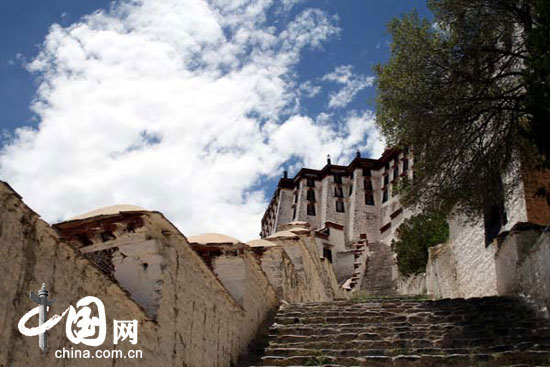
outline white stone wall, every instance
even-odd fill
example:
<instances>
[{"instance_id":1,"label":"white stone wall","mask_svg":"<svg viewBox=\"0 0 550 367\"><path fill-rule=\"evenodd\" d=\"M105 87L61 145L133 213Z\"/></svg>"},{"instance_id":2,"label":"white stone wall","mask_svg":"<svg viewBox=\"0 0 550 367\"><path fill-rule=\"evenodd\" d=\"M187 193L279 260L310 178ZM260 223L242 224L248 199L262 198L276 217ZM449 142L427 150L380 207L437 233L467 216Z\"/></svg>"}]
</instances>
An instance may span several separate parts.
<instances>
[{"instance_id":1,"label":"white stone wall","mask_svg":"<svg viewBox=\"0 0 550 367\"><path fill-rule=\"evenodd\" d=\"M247 286L247 281L246 266L244 258L240 256L220 255L213 260L213 272L218 278L229 293L238 304L242 306L243 305Z\"/></svg>"},{"instance_id":2,"label":"white stone wall","mask_svg":"<svg viewBox=\"0 0 550 367\"><path fill-rule=\"evenodd\" d=\"M514 230L510 232L499 246L495 257L495 261L497 281L497 290L499 295L514 295L520 293L520 287L519 283L520 273L520 263L523 262L530 248L536 241L540 234L540 229L533 228L528 230Z\"/></svg>"},{"instance_id":3,"label":"white stone wall","mask_svg":"<svg viewBox=\"0 0 550 367\"><path fill-rule=\"evenodd\" d=\"M430 250L430 257L427 269L427 285L428 291L438 297L474 297L494 295L498 294L497 283L497 270L495 259L497 248L496 241L485 247L485 231L482 217L475 221L468 221L463 215L453 215L449 221L450 229L450 238L449 243L442 245L436 249ZM510 230L516 223L526 221L527 217L523 187L520 182L515 188L512 196L505 203L508 221L503 227L500 232ZM504 181L511 179L505 177Z\"/></svg>"},{"instance_id":4,"label":"white stone wall","mask_svg":"<svg viewBox=\"0 0 550 367\"><path fill-rule=\"evenodd\" d=\"M18 196L0 181L0 258L9 260L2 263L3 276L0 280L0 318L3 322L0 332L0 366L113 366L113 359L57 359L52 351L63 348L94 349L83 345L70 344L65 335L64 321L48 332L50 351L44 355L38 347L37 337L24 337L17 331L17 322L23 313L37 306L28 298L29 291L37 291L45 281L52 298L57 298L49 314L59 313L85 296L95 296L102 300L106 308L108 331L106 340L101 349L113 349L112 330L113 320L138 320L138 346L122 341L115 348L126 352L130 349L141 349L144 357L140 361L143 365L202 367L228 367L236 364L238 358L255 338L258 328L278 306L276 295L255 259L246 254L247 281L244 307L237 304L212 272L191 248L182 234L158 213L143 213L149 244L155 243L154 250L162 259L158 312L157 320L153 320L145 312L140 293L125 291L122 285L106 275L59 236L57 232L24 205ZM126 266L140 265L138 258L142 260L148 246L138 246L138 252L124 251L135 259L128 264L120 263L122 274ZM116 366L134 366L135 360L118 358ZM134 283L128 280L125 284L131 289Z\"/></svg>"},{"instance_id":5,"label":"white stone wall","mask_svg":"<svg viewBox=\"0 0 550 367\"><path fill-rule=\"evenodd\" d=\"M161 296L162 282L162 270L165 265L165 260L159 253L159 245L156 240L142 240L119 246L112 259L115 270L114 277L121 285L125 289L130 293L132 298L143 307L149 316L154 317L157 313Z\"/></svg>"},{"instance_id":6,"label":"white stone wall","mask_svg":"<svg viewBox=\"0 0 550 367\"><path fill-rule=\"evenodd\" d=\"M298 283L301 284L300 288L304 295L302 298L308 299L308 301L327 301L336 298L346 298L344 291L339 286L331 264L322 257L318 250L315 239L309 234L305 234L290 238L269 238L268 240L282 247L290 260L294 269ZM290 298L299 298L302 296L294 296ZM279 272L271 271L272 275ZM278 278L284 276L279 273Z\"/></svg>"},{"instance_id":7,"label":"white stone wall","mask_svg":"<svg viewBox=\"0 0 550 367\"><path fill-rule=\"evenodd\" d=\"M426 276L424 272L423 274L413 275L407 277L401 276L397 278L396 282L397 292L402 295L427 295Z\"/></svg>"},{"instance_id":8,"label":"white stone wall","mask_svg":"<svg viewBox=\"0 0 550 367\"><path fill-rule=\"evenodd\" d=\"M305 281L304 283L305 278L298 275L294 265L285 251L282 246L268 247L261 256L260 262L263 270L270 281L279 299L290 303L297 302L306 302L312 299L307 292Z\"/></svg>"},{"instance_id":9,"label":"white stone wall","mask_svg":"<svg viewBox=\"0 0 550 367\"><path fill-rule=\"evenodd\" d=\"M281 226L292 221L292 209L293 197L292 190L288 189L283 189L281 188L279 192L279 198L277 208L277 213L276 218L275 225L272 231L266 235L270 235L276 232L281 230Z\"/></svg>"},{"instance_id":10,"label":"white stone wall","mask_svg":"<svg viewBox=\"0 0 550 367\"><path fill-rule=\"evenodd\" d=\"M434 298L456 298L462 296L457 281L457 269L455 256L449 243L445 243L433 247L429 249L429 258L426 270L426 283L427 293Z\"/></svg>"},{"instance_id":11,"label":"white stone wall","mask_svg":"<svg viewBox=\"0 0 550 367\"><path fill-rule=\"evenodd\" d=\"M335 193L334 188L337 186L334 182L334 176L328 175L322 180L323 188L323 192L324 210L322 218L323 223L328 221L346 226L347 222L347 212L349 208L349 202L346 202L345 198L348 192L346 192L346 186L349 191L349 186L342 184L344 194L344 198L339 198L335 197ZM336 212L336 202L340 200L344 201L344 212ZM346 182L347 178L343 177L342 182Z\"/></svg>"},{"instance_id":12,"label":"white stone wall","mask_svg":"<svg viewBox=\"0 0 550 367\"><path fill-rule=\"evenodd\" d=\"M550 232L547 231L540 235L534 245L526 253L524 258L520 259L518 272L519 274L519 292L528 297L549 317L550 303Z\"/></svg>"},{"instance_id":13,"label":"white stone wall","mask_svg":"<svg viewBox=\"0 0 550 367\"><path fill-rule=\"evenodd\" d=\"M540 228L532 228L514 230L508 234L500 246L495 258L497 273L497 285L499 295L509 295L514 296L521 295L529 298L542 310L549 316L548 311L550 307L550 232L541 232Z\"/></svg>"},{"instance_id":14,"label":"white stone wall","mask_svg":"<svg viewBox=\"0 0 550 367\"><path fill-rule=\"evenodd\" d=\"M381 196L378 194L380 186L380 177L376 178L363 176L363 169L356 169L354 173L354 189L352 203L350 206L350 217L347 241L350 242L359 241L361 234L368 234L368 241L378 241L380 232L379 231L380 227L379 210L381 203ZM367 179L372 179L375 205L367 205L365 202L365 188L364 181ZM371 174L375 174L374 169Z\"/></svg>"},{"instance_id":15,"label":"white stone wall","mask_svg":"<svg viewBox=\"0 0 550 367\"><path fill-rule=\"evenodd\" d=\"M344 252L338 252L333 255L333 266L336 277L339 284L343 283L350 278L351 278L355 270L354 266L355 260L355 250L348 250Z\"/></svg>"},{"instance_id":16,"label":"white stone wall","mask_svg":"<svg viewBox=\"0 0 550 367\"><path fill-rule=\"evenodd\" d=\"M493 295L497 295L496 282L496 269L494 261L494 257L496 252L496 245L485 246L484 240L485 232L482 223L471 225L465 221L464 217L456 217L450 221L450 241L452 245L452 251L455 257L458 293L461 297L475 297Z\"/></svg>"}]
</instances>

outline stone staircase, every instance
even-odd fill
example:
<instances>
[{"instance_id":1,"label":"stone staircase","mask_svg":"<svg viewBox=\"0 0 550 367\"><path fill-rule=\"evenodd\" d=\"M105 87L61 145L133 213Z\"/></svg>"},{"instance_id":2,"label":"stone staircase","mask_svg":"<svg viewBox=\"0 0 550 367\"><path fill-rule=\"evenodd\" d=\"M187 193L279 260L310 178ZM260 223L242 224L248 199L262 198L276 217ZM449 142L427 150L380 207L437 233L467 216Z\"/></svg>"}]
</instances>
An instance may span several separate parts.
<instances>
[{"instance_id":1,"label":"stone staircase","mask_svg":"<svg viewBox=\"0 0 550 367\"><path fill-rule=\"evenodd\" d=\"M367 292L367 294L374 296L388 296L396 294L396 286L392 279L392 268L394 264L393 254L390 247L380 242L367 243L369 252L368 259L364 281L362 283L361 288Z\"/></svg>"},{"instance_id":2,"label":"stone staircase","mask_svg":"<svg viewBox=\"0 0 550 367\"><path fill-rule=\"evenodd\" d=\"M245 366L320 366L441 367L505 367L550 366L550 320L538 318L522 299L515 298L485 297L487 298L428 301L400 298L369 299L362 301L339 301L327 303L292 304L281 308L270 331L269 344L262 355Z\"/></svg>"}]
</instances>

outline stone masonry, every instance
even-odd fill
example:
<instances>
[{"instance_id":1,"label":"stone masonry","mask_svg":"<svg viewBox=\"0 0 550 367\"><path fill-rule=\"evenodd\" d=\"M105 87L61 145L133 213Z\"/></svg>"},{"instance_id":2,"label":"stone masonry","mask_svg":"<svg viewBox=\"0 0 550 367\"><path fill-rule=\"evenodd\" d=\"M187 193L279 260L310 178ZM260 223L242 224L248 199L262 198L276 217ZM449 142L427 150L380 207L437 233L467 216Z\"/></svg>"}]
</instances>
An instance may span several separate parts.
<instances>
[{"instance_id":1,"label":"stone masonry","mask_svg":"<svg viewBox=\"0 0 550 367\"><path fill-rule=\"evenodd\" d=\"M270 331L269 343L264 355L246 366L328 366L335 367L348 366L383 367L441 367L445 366L462 367L515 367L550 366L550 320L540 318L522 299L512 298L486 297L481 298L429 301L401 298L368 299L360 301L347 301L323 303L308 303L288 305L281 308Z\"/></svg>"}]
</instances>

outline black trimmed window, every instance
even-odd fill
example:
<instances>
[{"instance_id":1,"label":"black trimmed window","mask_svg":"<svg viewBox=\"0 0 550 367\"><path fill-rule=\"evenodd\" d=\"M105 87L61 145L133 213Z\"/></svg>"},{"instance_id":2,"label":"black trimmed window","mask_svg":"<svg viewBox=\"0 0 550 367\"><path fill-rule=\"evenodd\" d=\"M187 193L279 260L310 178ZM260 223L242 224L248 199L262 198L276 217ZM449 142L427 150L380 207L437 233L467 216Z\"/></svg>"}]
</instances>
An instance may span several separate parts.
<instances>
[{"instance_id":1,"label":"black trimmed window","mask_svg":"<svg viewBox=\"0 0 550 367\"><path fill-rule=\"evenodd\" d=\"M315 208L315 204L311 203L310 202L307 206L307 215L311 216L315 216L316 215Z\"/></svg>"},{"instance_id":2,"label":"black trimmed window","mask_svg":"<svg viewBox=\"0 0 550 367\"><path fill-rule=\"evenodd\" d=\"M363 176L368 177L372 176L371 175L371 169L369 168L364 168L363 171Z\"/></svg>"},{"instance_id":3,"label":"black trimmed window","mask_svg":"<svg viewBox=\"0 0 550 367\"><path fill-rule=\"evenodd\" d=\"M336 186L334 189L334 196L337 197L342 198L344 197L343 192L343 188L340 186Z\"/></svg>"},{"instance_id":4,"label":"black trimmed window","mask_svg":"<svg viewBox=\"0 0 550 367\"><path fill-rule=\"evenodd\" d=\"M388 185L389 183L389 176L387 173L384 177L384 181L383 182L384 186Z\"/></svg>"},{"instance_id":5,"label":"black trimmed window","mask_svg":"<svg viewBox=\"0 0 550 367\"><path fill-rule=\"evenodd\" d=\"M501 179L494 183L495 185L494 190L498 190L498 196L485 204L483 210L483 214L485 234L485 242L486 246L490 245L500 232L502 228L508 221L505 209L504 190Z\"/></svg>"},{"instance_id":6,"label":"black trimmed window","mask_svg":"<svg viewBox=\"0 0 550 367\"><path fill-rule=\"evenodd\" d=\"M383 195L382 202L384 203L388 201L388 196L389 198L388 191L387 189L383 191Z\"/></svg>"},{"instance_id":7,"label":"black trimmed window","mask_svg":"<svg viewBox=\"0 0 550 367\"><path fill-rule=\"evenodd\" d=\"M307 200L310 201L315 201L315 191L312 189L308 189L307 194Z\"/></svg>"},{"instance_id":8,"label":"black trimmed window","mask_svg":"<svg viewBox=\"0 0 550 367\"><path fill-rule=\"evenodd\" d=\"M364 184L364 189L367 190L373 190L372 182L371 179L365 179Z\"/></svg>"},{"instance_id":9,"label":"black trimmed window","mask_svg":"<svg viewBox=\"0 0 550 367\"><path fill-rule=\"evenodd\" d=\"M310 178L308 178L307 177L306 182L307 187L315 187L315 183L314 179Z\"/></svg>"},{"instance_id":10,"label":"black trimmed window","mask_svg":"<svg viewBox=\"0 0 550 367\"><path fill-rule=\"evenodd\" d=\"M339 175L334 175L334 182L337 184L342 184L342 177Z\"/></svg>"},{"instance_id":11,"label":"black trimmed window","mask_svg":"<svg viewBox=\"0 0 550 367\"><path fill-rule=\"evenodd\" d=\"M390 166L390 162L386 162L384 167L385 167L386 170L389 170Z\"/></svg>"},{"instance_id":12,"label":"black trimmed window","mask_svg":"<svg viewBox=\"0 0 550 367\"><path fill-rule=\"evenodd\" d=\"M344 202L339 200L337 201L336 202L336 212L344 213L345 211Z\"/></svg>"},{"instance_id":13,"label":"black trimmed window","mask_svg":"<svg viewBox=\"0 0 550 367\"><path fill-rule=\"evenodd\" d=\"M349 196L351 196L353 192L353 185L350 185L349 190Z\"/></svg>"},{"instance_id":14,"label":"black trimmed window","mask_svg":"<svg viewBox=\"0 0 550 367\"><path fill-rule=\"evenodd\" d=\"M298 201L298 194L296 191L294 194L294 203L297 203Z\"/></svg>"},{"instance_id":15,"label":"black trimmed window","mask_svg":"<svg viewBox=\"0 0 550 367\"><path fill-rule=\"evenodd\" d=\"M408 159L404 159L403 162L403 172L407 171L408 169L409 164L409 160Z\"/></svg>"},{"instance_id":16,"label":"black trimmed window","mask_svg":"<svg viewBox=\"0 0 550 367\"><path fill-rule=\"evenodd\" d=\"M369 192L365 193L365 204L367 205L371 205L371 206L375 205L374 200L374 196L372 192Z\"/></svg>"},{"instance_id":17,"label":"black trimmed window","mask_svg":"<svg viewBox=\"0 0 550 367\"><path fill-rule=\"evenodd\" d=\"M399 168L397 164L394 168L393 173L393 178L396 179L398 178L399 174Z\"/></svg>"},{"instance_id":18,"label":"black trimmed window","mask_svg":"<svg viewBox=\"0 0 550 367\"><path fill-rule=\"evenodd\" d=\"M324 247L323 250L323 258L327 259L330 262L328 263L332 263L333 262L332 253L331 249Z\"/></svg>"}]
</instances>

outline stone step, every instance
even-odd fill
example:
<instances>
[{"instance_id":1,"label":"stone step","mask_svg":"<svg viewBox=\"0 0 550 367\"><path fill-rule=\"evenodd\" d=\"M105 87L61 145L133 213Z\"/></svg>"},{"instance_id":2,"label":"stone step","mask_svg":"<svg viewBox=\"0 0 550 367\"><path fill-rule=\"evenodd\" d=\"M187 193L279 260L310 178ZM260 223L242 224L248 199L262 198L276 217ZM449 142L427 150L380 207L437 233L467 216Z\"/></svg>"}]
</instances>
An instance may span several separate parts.
<instances>
[{"instance_id":1,"label":"stone step","mask_svg":"<svg viewBox=\"0 0 550 367\"><path fill-rule=\"evenodd\" d=\"M390 325L404 323L414 324L453 323L469 323L475 326L475 322L469 320L468 314L460 315L436 316L435 315L427 316L418 316L414 315L374 316L349 316L345 315L339 316L303 316L299 317L293 316L278 316L274 319L276 323L285 325L292 324L344 324L354 323L365 324L382 323ZM512 322L530 321L534 323L536 319L530 319L526 320L522 317L511 314L506 316L505 321ZM484 323L495 323L497 325L503 321L503 316L495 316L483 318Z\"/></svg>"},{"instance_id":2,"label":"stone step","mask_svg":"<svg viewBox=\"0 0 550 367\"><path fill-rule=\"evenodd\" d=\"M450 333L459 331L470 330L474 331L481 330L493 333L501 333L507 330L519 332L523 332L531 330L536 330L540 333L548 334L550 327L543 321L531 321L512 324L482 325L484 324L463 322L459 323L422 323L413 324L408 322L388 323L383 322L366 324L364 323L333 323L303 324L299 323L293 324L274 324L270 329L271 333L278 334L292 332L297 332L307 334L315 334L317 331L323 335L342 332L375 332L379 333L386 332L392 333L406 331L436 331L441 330Z\"/></svg>"},{"instance_id":3,"label":"stone step","mask_svg":"<svg viewBox=\"0 0 550 367\"><path fill-rule=\"evenodd\" d=\"M348 357L381 356L418 355L443 355L472 354L471 348L431 348L427 347L423 348L386 348L372 349L350 348L346 349L340 348L274 348L270 347L265 350L266 356L277 357L304 356L319 354L334 357ZM486 348L477 348L473 354L491 354L508 352L543 353L550 355L550 349L547 345L541 346L536 345L517 347L514 345L499 345Z\"/></svg>"},{"instance_id":4,"label":"stone step","mask_svg":"<svg viewBox=\"0 0 550 367\"><path fill-rule=\"evenodd\" d=\"M512 351L508 352L485 354L416 355L380 356L346 357L337 357L318 353L309 355L285 357L271 356L266 356L262 358L262 366L335 366L396 367L444 367L448 366L459 367L485 367L524 366L546 366L550 365L550 353L546 352L528 351Z\"/></svg>"},{"instance_id":5,"label":"stone step","mask_svg":"<svg viewBox=\"0 0 550 367\"><path fill-rule=\"evenodd\" d=\"M409 367L521 367L550 366L550 320L540 319L520 299L505 297L427 301L401 297L370 298L360 302L346 300L327 303L305 303L288 305L280 309L273 325L269 330L269 343L258 366L324 366L329 367L360 366Z\"/></svg>"},{"instance_id":6,"label":"stone step","mask_svg":"<svg viewBox=\"0 0 550 367\"><path fill-rule=\"evenodd\" d=\"M458 346L466 345L470 346L491 344L513 342L529 342L541 344L547 343L550 339L550 335L542 335L535 332L528 334L515 334L511 333L497 336L491 333L480 333L476 335L471 333L463 335L459 333L454 334L448 333L434 333L430 334L404 333L389 334L381 335L377 333L367 332L360 333L343 333L327 335L318 334L310 335L288 334L283 335L271 336L273 342L278 344L289 343L322 342L326 342L333 343L338 342L355 341L358 343L364 343L368 341L374 341L377 343L396 345L413 345L409 343L414 343L419 346L434 346L445 347L452 346L454 342Z\"/></svg>"},{"instance_id":7,"label":"stone step","mask_svg":"<svg viewBox=\"0 0 550 367\"><path fill-rule=\"evenodd\" d=\"M507 338L458 338L449 343L443 339L435 340L421 338L407 339L382 340L378 339L368 339L364 340L358 339L336 340L316 340L318 341L306 340L282 341L278 340L270 343L269 348L279 349L283 348L320 349L356 349L367 350L408 349L429 348L440 349L467 348L473 347L477 350L484 349L482 350L500 351L516 349L522 350L532 348L539 350L550 350L550 342L548 338L528 338L509 337ZM507 347L507 349L498 350L496 349Z\"/></svg>"}]
</instances>

